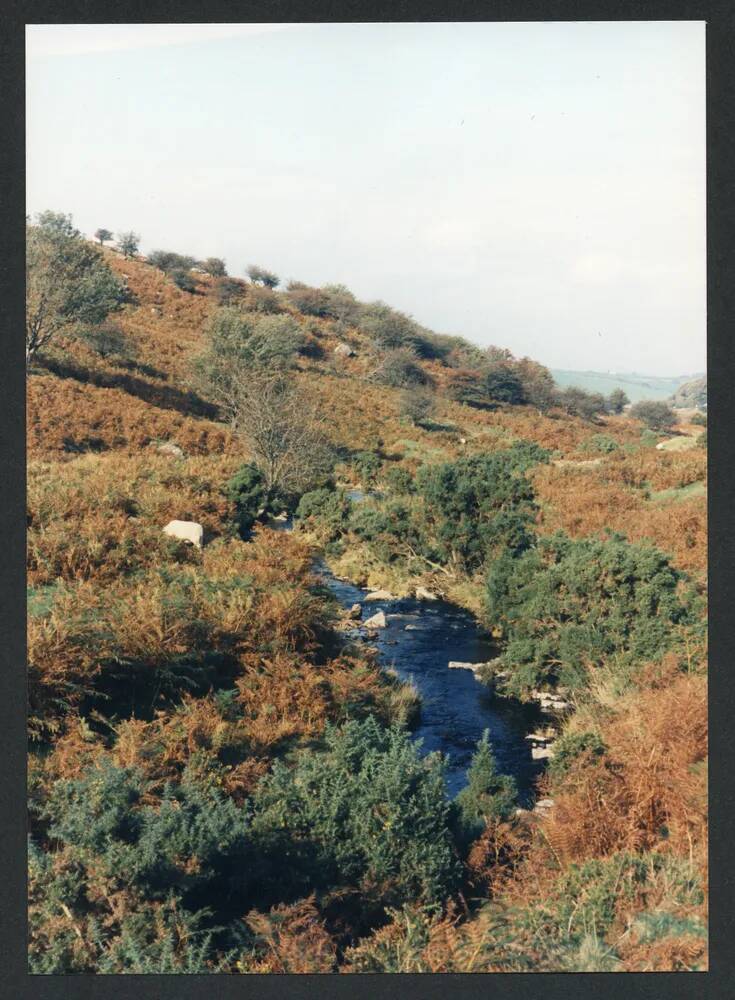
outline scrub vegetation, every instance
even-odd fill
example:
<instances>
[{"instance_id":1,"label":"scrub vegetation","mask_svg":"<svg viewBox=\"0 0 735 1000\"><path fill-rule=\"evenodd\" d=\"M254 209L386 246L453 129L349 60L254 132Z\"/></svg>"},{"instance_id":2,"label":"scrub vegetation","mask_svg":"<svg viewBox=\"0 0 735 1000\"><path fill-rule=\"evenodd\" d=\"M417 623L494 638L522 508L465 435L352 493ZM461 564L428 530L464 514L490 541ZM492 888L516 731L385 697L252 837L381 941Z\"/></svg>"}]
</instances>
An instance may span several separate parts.
<instances>
[{"instance_id":1,"label":"scrub vegetation","mask_svg":"<svg viewBox=\"0 0 735 1000\"><path fill-rule=\"evenodd\" d=\"M663 436L699 439L703 421L641 406L632 414L620 397L557 389L548 370L533 360L436 333L382 302L362 303L344 286L288 283L258 264L233 277L222 259L162 250L141 258L136 234L98 229L95 242L83 239L66 215L48 212L29 223L28 378L29 899L30 969L38 973L218 973L582 971L687 971L707 968L706 439L692 449L656 449ZM497 699L564 698L551 759L535 791L547 809L519 809L514 780L500 772L487 733L476 749L465 790L447 800L440 754L423 754L409 730L419 708L415 691L382 667L370 646L345 637L343 615L313 569L316 555L354 582L406 595L423 586L471 609L494 639L498 652L479 677ZM196 521L204 530L202 549L162 533L170 520ZM294 531L276 531L272 517L291 514Z\"/></svg>"}]
</instances>

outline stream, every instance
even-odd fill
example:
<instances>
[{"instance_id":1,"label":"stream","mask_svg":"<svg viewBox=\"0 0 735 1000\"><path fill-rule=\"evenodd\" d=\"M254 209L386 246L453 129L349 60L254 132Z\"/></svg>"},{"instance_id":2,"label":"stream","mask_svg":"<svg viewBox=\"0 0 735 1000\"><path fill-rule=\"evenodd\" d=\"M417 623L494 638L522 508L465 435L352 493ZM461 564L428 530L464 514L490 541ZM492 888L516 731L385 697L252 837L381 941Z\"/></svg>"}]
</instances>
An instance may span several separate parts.
<instances>
[{"instance_id":1,"label":"stream","mask_svg":"<svg viewBox=\"0 0 735 1000\"><path fill-rule=\"evenodd\" d=\"M363 620L383 610L388 627L368 633L358 622L345 634L353 640L363 640L378 650L379 662L384 669L393 669L402 680L412 682L421 696L420 720L412 730L415 739L421 740L422 754L440 750L445 760L445 780L448 797L453 798L467 783L466 773L477 744L485 729L489 730L490 741L499 771L515 778L519 791L519 805L529 808L535 799L534 782L544 766L532 760L530 744L525 738L541 717L538 708L494 697L469 669L448 668L449 661L475 663L486 662L498 654L490 638L470 612L445 600L426 601L410 597L364 602L368 591L334 576L324 561L317 558L313 568L341 606L347 610L357 603L363 606ZM289 519L271 525L279 530L290 530L293 522ZM353 490L348 494L355 503L363 499L361 491Z\"/></svg>"}]
</instances>

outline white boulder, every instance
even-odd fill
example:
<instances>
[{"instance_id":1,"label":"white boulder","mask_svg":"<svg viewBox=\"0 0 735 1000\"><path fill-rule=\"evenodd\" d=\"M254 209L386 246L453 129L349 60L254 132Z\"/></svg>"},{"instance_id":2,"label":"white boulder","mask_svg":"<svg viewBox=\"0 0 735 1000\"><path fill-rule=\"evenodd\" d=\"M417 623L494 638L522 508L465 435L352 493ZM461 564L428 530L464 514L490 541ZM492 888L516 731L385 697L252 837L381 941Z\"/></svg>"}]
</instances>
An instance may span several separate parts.
<instances>
[{"instance_id":1,"label":"white boulder","mask_svg":"<svg viewBox=\"0 0 735 1000\"><path fill-rule=\"evenodd\" d=\"M342 342L337 345L334 350L334 354L341 357L351 357L355 355L354 349L348 344Z\"/></svg>"},{"instance_id":2,"label":"white boulder","mask_svg":"<svg viewBox=\"0 0 735 1000\"><path fill-rule=\"evenodd\" d=\"M438 600L438 595L430 591L422 586L420 586L415 589L415 597L419 600L434 601Z\"/></svg>"},{"instance_id":3,"label":"white boulder","mask_svg":"<svg viewBox=\"0 0 735 1000\"><path fill-rule=\"evenodd\" d=\"M196 522L177 520L172 520L162 529L165 534L169 536L189 543L201 549L203 545L203 529L202 525Z\"/></svg>"},{"instance_id":4,"label":"white boulder","mask_svg":"<svg viewBox=\"0 0 735 1000\"><path fill-rule=\"evenodd\" d=\"M370 629L387 628L387 623L385 613L381 611L365 621L364 626Z\"/></svg>"},{"instance_id":5,"label":"white boulder","mask_svg":"<svg viewBox=\"0 0 735 1000\"><path fill-rule=\"evenodd\" d=\"M365 602L378 601L391 601L397 598L387 590L380 589L369 593L364 598Z\"/></svg>"},{"instance_id":6,"label":"white boulder","mask_svg":"<svg viewBox=\"0 0 735 1000\"><path fill-rule=\"evenodd\" d=\"M158 445L156 449L158 453L175 457L180 458L184 457L184 453L182 449L173 442L167 441Z\"/></svg>"}]
</instances>

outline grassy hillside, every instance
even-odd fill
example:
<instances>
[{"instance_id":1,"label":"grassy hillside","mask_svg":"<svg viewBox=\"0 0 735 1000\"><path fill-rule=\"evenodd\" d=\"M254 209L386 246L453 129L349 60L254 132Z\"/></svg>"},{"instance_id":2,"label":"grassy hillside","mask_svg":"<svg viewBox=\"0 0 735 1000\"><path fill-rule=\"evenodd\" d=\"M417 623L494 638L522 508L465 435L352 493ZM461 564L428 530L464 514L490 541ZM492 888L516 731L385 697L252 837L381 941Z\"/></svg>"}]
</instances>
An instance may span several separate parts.
<instances>
[{"instance_id":1,"label":"grassy hillside","mask_svg":"<svg viewBox=\"0 0 735 1000\"><path fill-rule=\"evenodd\" d=\"M591 371L578 371L551 369L554 380L560 387L575 386L591 392L600 392L607 395L617 388L622 389L632 403L644 400L667 400L676 393L680 386L696 377L692 375L669 377L641 375L633 373L607 373Z\"/></svg>"},{"instance_id":2,"label":"grassy hillside","mask_svg":"<svg viewBox=\"0 0 735 1000\"><path fill-rule=\"evenodd\" d=\"M501 393L522 382L529 394L542 376L528 359L494 358L495 399L461 401L467 385L488 369L479 349L353 306L341 290L274 291L240 281L236 307L251 316L285 316L297 323L300 339L286 376L321 414L335 464L329 476L288 500L297 517L294 533L276 532L264 517L242 532L243 467L257 460L244 429L228 422L195 373L222 300L222 280L191 271L192 292L149 263L103 250L105 262L128 286L128 301L115 317L127 349L102 353L94 340L61 335L36 357L28 376L28 548L30 709L30 953L35 972L638 971L706 968L706 448L660 451L657 436L624 415L576 416L555 403L509 403ZM313 571L319 553L343 576L403 595L422 585L474 610L498 644L498 660L483 679L499 698L532 702L538 689L563 696L572 707L555 725L555 751L537 793L554 804L544 811L520 810L480 746L467 792L453 805L445 801L439 760L419 757L408 735L417 695L380 666L369 645L345 639L346 622ZM412 350L413 376L431 396L431 413L416 419L406 409L407 387L386 383L386 329L398 327ZM205 531L202 551L162 534L173 519L199 522ZM374 496L353 505L344 488L359 485ZM703 428L684 423L675 434L695 438Z\"/></svg>"}]
</instances>

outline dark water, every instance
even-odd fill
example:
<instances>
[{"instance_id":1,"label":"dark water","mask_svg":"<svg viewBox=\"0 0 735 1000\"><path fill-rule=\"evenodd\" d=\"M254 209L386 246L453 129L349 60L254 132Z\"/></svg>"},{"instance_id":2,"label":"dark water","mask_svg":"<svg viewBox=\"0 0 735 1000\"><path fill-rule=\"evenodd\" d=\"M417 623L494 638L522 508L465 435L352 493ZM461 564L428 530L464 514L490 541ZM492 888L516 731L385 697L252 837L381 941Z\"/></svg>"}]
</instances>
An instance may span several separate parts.
<instances>
[{"instance_id":1,"label":"dark water","mask_svg":"<svg viewBox=\"0 0 735 1000\"><path fill-rule=\"evenodd\" d=\"M401 679L413 682L421 697L421 718L414 730L415 738L422 741L422 753L439 751L444 755L447 792L452 799L467 783L466 772L477 744L486 728L499 771L515 777L519 790L519 804L530 806L534 798L533 785L543 766L531 758L530 742L524 738L539 720L539 709L494 698L469 669L448 668L448 661L476 663L485 662L497 655L497 650L471 614L463 609L444 600L422 601L411 598L363 603L368 591L335 577L323 561L317 560L314 568L341 606L350 609L354 603L363 604L363 620L382 610L386 615L387 627L367 635L364 629L356 628L350 637L365 639L378 650L381 666L393 668ZM271 525L280 530L291 530L291 518ZM349 494L354 503L365 499L361 490L353 489Z\"/></svg>"},{"instance_id":2,"label":"dark water","mask_svg":"<svg viewBox=\"0 0 735 1000\"><path fill-rule=\"evenodd\" d=\"M421 719L414 731L416 739L421 739L423 752L440 751L445 755L447 792L453 798L466 784L466 771L477 743L485 728L489 730L491 745L500 771L515 776L521 792L521 804L530 804L533 781L541 767L531 759L530 744L524 738L537 717L536 711L495 699L468 669L447 668L450 660L475 663L487 661L498 653L470 613L445 601L420 601L409 597L392 601L371 601L363 604L363 619L383 610L386 615L387 627L371 634L367 641L378 649L382 667L394 669L401 679L412 681L421 695ZM342 606L348 608L363 601L367 592L346 581L336 579L320 561L314 568ZM365 629L354 629L354 637L366 636Z\"/></svg>"}]
</instances>

